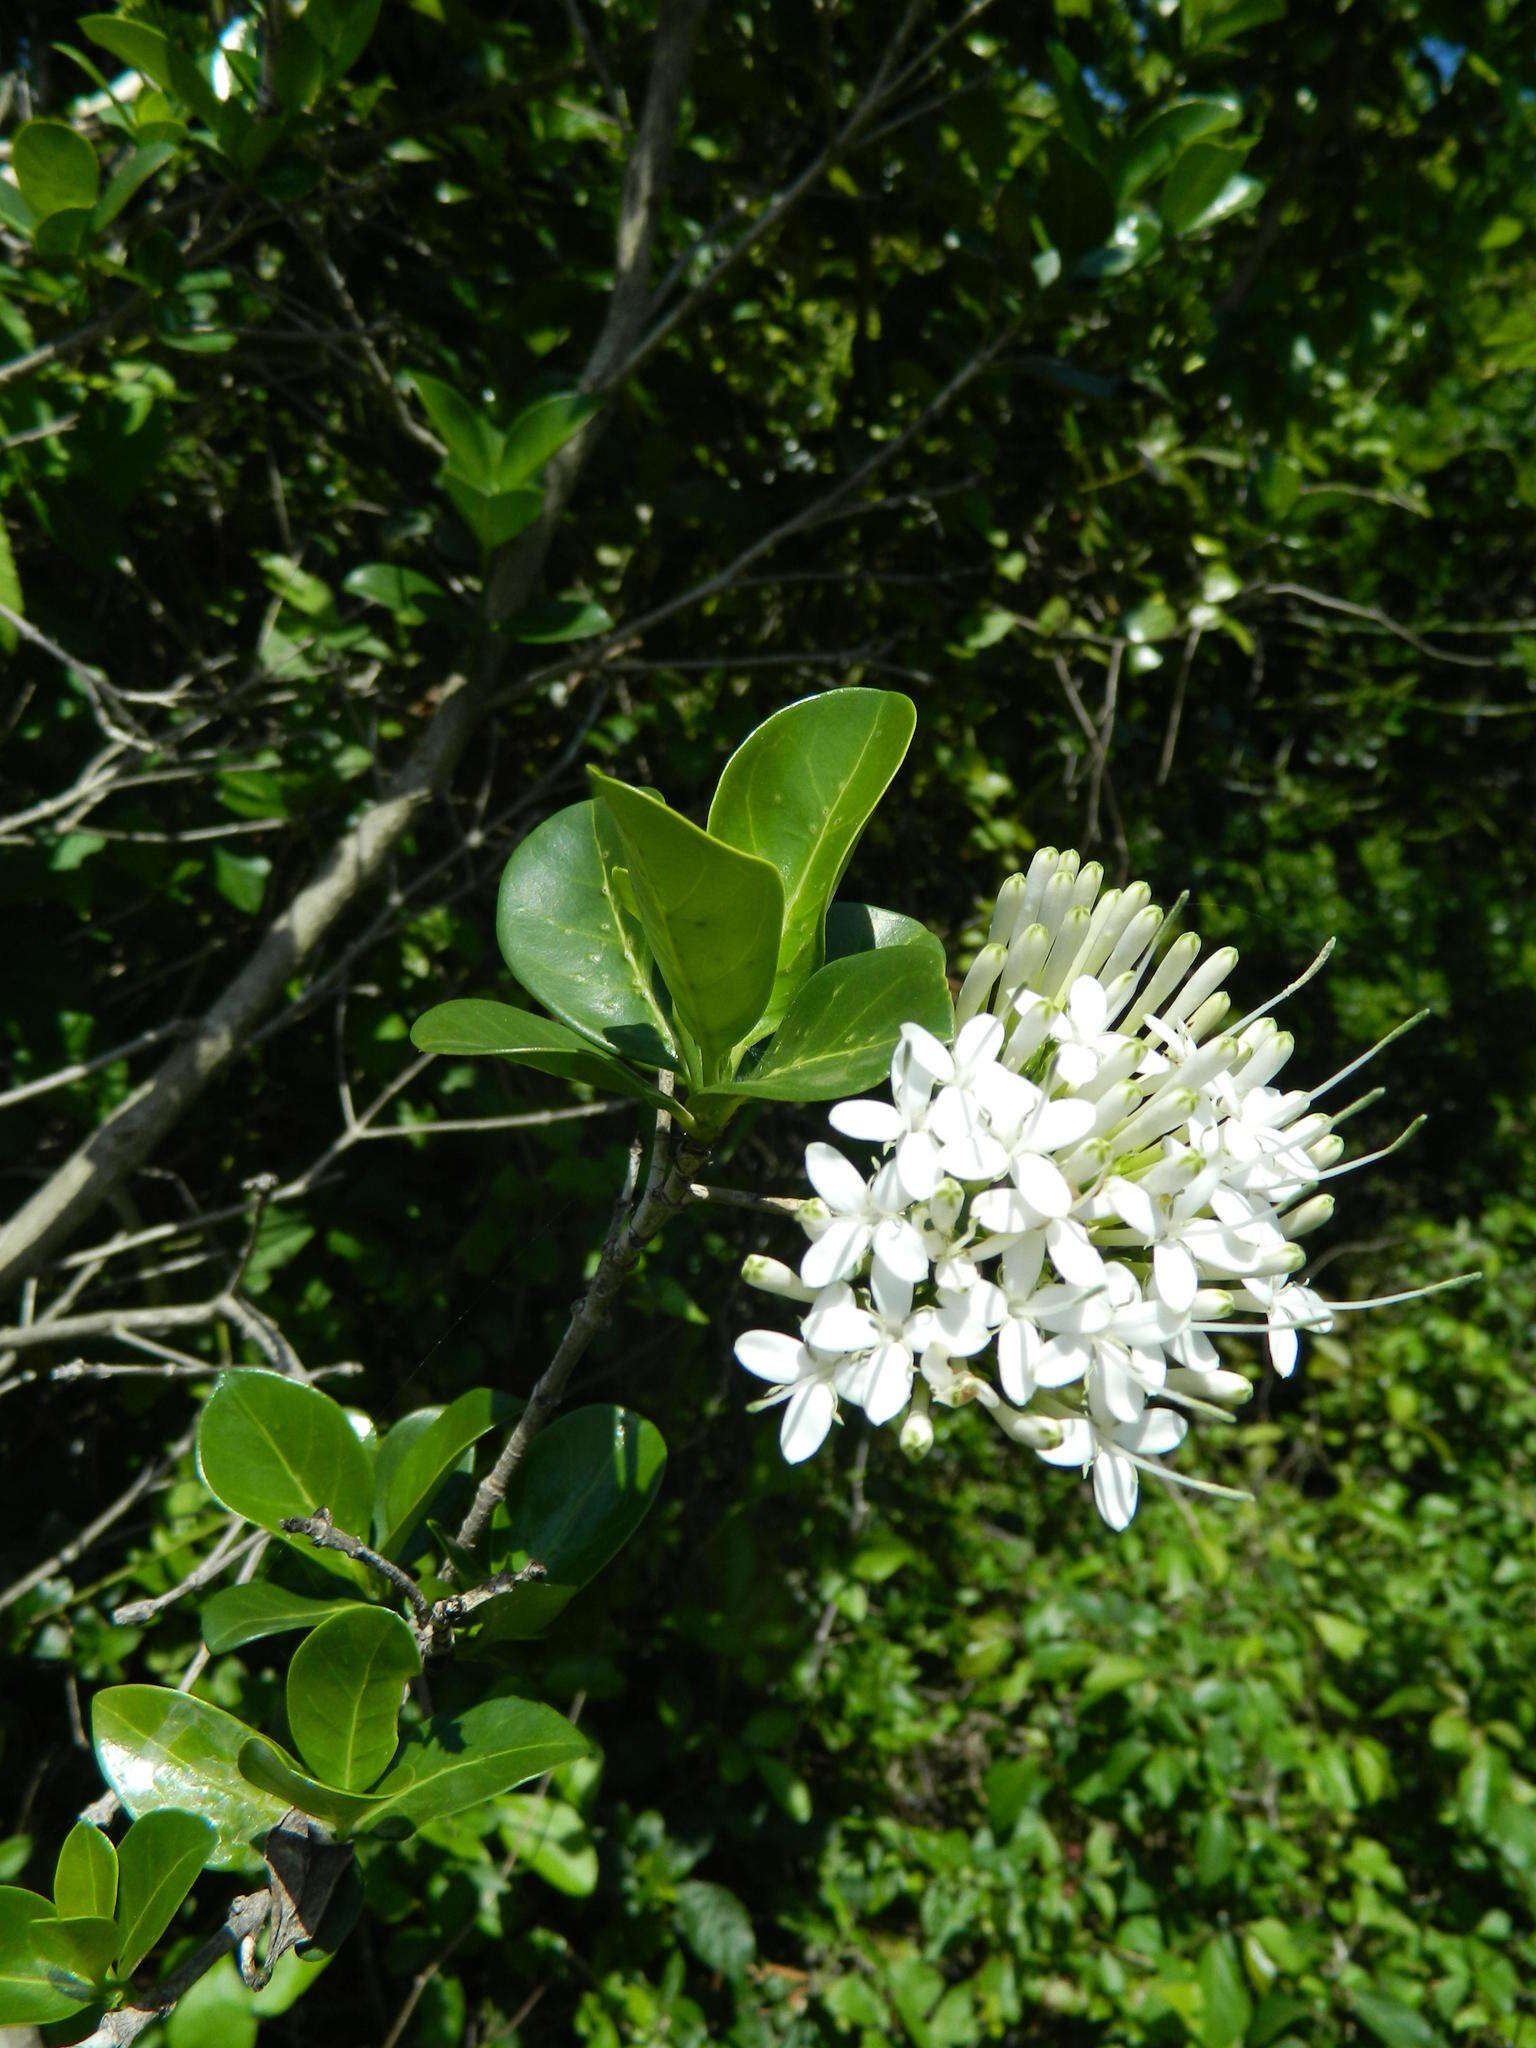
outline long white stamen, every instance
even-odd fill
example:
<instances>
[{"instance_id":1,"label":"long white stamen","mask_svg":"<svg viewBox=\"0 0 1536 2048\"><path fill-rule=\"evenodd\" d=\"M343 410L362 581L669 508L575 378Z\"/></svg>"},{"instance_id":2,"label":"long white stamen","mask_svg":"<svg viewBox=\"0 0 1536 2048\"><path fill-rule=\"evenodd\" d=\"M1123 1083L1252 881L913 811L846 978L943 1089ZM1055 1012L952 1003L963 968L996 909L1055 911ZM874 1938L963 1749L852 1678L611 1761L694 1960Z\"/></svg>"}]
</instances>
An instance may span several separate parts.
<instances>
[{"instance_id":1,"label":"long white stamen","mask_svg":"<svg viewBox=\"0 0 1536 2048\"><path fill-rule=\"evenodd\" d=\"M1319 1099L1332 1088L1351 1076L1389 1046L1414 1028L1432 1013L1427 1005L1396 1026L1355 1059L1310 1092L1313 1099Z\"/></svg>"}]
</instances>

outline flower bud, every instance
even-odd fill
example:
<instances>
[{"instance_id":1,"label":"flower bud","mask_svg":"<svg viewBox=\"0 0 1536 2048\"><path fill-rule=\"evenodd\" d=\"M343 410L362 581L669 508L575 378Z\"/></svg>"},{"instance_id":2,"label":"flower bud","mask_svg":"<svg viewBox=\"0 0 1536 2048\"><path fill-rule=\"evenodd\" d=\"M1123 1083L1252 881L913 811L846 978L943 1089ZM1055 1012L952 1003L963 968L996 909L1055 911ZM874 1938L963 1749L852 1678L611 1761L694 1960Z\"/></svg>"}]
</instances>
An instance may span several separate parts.
<instances>
[{"instance_id":1,"label":"flower bud","mask_svg":"<svg viewBox=\"0 0 1536 2048\"><path fill-rule=\"evenodd\" d=\"M899 1437L899 1445L902 1452L915 1462L927 1456L933 1446L934 1432L929 1409L929 1398L927 1386L919 1380L914 1385L911 1407L902 1425Z\"/></svg>"},{"instance_id":2,"label":"flower bud","mask_svg":"<svg viewBox=\"0 0 1536 2048\"><path fill-rule=\"evenodd\" d=\"M1243 1375L1223 1369L1203 1372L1178 1367L1168 1370L1165 1386L1172 1392L1204 1400L1223 1407L1237 1408L1250 1399L1253 1391L1251 1383Z\"/></svg>"},{"instance_id":3,"label":"flower bud","mask_svg":"<svg viewBox=\"0 0 1536 2048\"><path fill-rule=\"evenodd\" d=\"M1323 1170L1332 1167L1342 1158L1345 1148L1345 1139L1337 1133L1331 1133L1309 1148L1309 1155L1315 1166Z\"/></svg>"},{"instance_id":4,"label":"flower bud","mask_svg":"<svg viewBox=\"0 0 1536 2048\"><path fill-rule=\"evenodd\" d=\"M945 1179L939 1184L927 1206L933 1226L947 1236L952 1235L964 1206L965 1190L959 1182L953 1179Z\"/></svg>"},{"instance_id":5,"label":"flower bud","mask_svg":"<svg viewBox=\"0 0 1536 2048\"><path fill-rule=\"evenodd\" d=\"M1224 1289L1202 1288L1197 1291L1191 1309L1191 1316L1194 1321L1201 1322L1223 1319L1231 1315L1234 1304L1234 1296Z\"/></svg>"},{"instance_id":6,"label":"flower bud","mask_svg":"<svg viewBox=\"0 0 1536 2048\"><path fill-rule=\"evenodd\" d=\"M1064 1433L1062 1423L1048 1417L1028 1414L999 1401L992 1409L993 1418L1006 1436L1012 1441L1034 1450L1050 1450L1061 1443Z\"/></svg>"},{"instance_id":7,"label":"flower bud","mask_svg":"<svg viewBox=\"0 0 1536 2048\"><path fill-rule=\"evenodd\" d=\"M831 1212L819 1197L811 1197L799 1204L794 1216L813 1243L822 1236L832 1221Z\"/></svg>"},{"instance_id":8,"label":"flower bud","mask_svg":"<svg viewBox=\"0 0 1536 2048\"><path fill-rule=\"evenodd\" d=\"M1021 872L1009 876L1000 887L988 935L989 944L998 943L1005 949L1012 943L1015 921L1023 902L1026 888L1026 878Z\"/></svg>"},{"instance_id":9,"label":"flower bud","mask_svg":"<svg viewBox=\"0 0 1536 2048\"><path fill-rule=\"evenodd\" d=\"M1289 1239L1297 1239L1321 1228L1331 1220L1335 1206L1334 1196L1325 1193L1313 1196L1280 1218L1280 1225Z\"/></svg>"},{"instance_id":10,"label":"flower bud","mask_svg":"<svg viewBox=\"0 0 1536 2048\"><path fill-rule=\"evenodd\" d=\"M956 1027L962 1026L985 1007L1002 970L1005 954L1003 946L994 942L982 947L965 977L955 1003Z\"/></svg>"},{"instance_id":11,"label":"flower bud","mask_svg":"<svg viewBox=\"0 0 1536 2048\"><path fill-rule=\"evenodd\" d=\"M745 1283L763 1292L796 1301L809 1302L815 1298L815 1291L804 1284L794 1270L779 1260L759 1254L751 1254L743 1261L742 1276Z\"/></svg>"}]
</instances>

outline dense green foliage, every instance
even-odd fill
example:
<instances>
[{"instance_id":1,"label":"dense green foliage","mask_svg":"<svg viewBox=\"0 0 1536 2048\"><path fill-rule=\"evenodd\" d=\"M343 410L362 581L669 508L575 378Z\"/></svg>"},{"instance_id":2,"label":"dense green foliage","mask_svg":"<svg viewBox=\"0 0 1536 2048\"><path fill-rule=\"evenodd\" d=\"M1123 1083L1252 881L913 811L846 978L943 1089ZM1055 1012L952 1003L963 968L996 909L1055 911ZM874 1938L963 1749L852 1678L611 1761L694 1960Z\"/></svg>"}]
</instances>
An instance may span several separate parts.
<instances>
[{"instance_id":1,"label":"dense green foliage","mask_svg":"<svg viewBox=\"0 0 1536 2048\"><path fill-rule=\"evenodd\" d=\"M786 1252L790 1230L724 1207L685 1212L642 1257L573 1391L648 1417L643 1536L615 1486L608 1547L561 1546L560 1488L525 1479L525 1553L561 1567L432 1681L439 1717L547 1701L593 1745L554 1778L363 1844L360 1929L321 1973L290 1958L254 2002L224 1963L159 2031L173 2047L318 2040L784 2044L1536 2042L1536 1876L1533 1300L1536 904L1533 59L1519 8L1390 0L1058 0L1054 8L770 4L473 8L445 0L312 1L267 63L234 50L223 100L204 60L234 9L127 5L116 18L25 0L0 31L10 172L0 163L0 867L5 1215L47 1198L62 1168L254 964L271 973L146 1143L55 1230L0 1234L0 1323L61 1319L56 1342L0 1343L6 1517L0 1537L0 1956L54 1881L70 1966L94 1974L167 1928L190 1949L227 1908L224 1878L158 1902L70 1824L101 1788L85 1729L165 1700L198 1652L199 1599L117 1626L116 1606L171 1590L241 1516L268 1528L319 1500L219 1474L213 1373L290 1347L384 1425L433 1405L352 1488L358 1521L404 1556L464 1457L533 1386L605 1227L641 1104L598 1094L589 1068L412 1056L410 1027L435 1004L516 994L496 950L497 884L596 789L656 787L699 827L734 749L776 709L836 682L903 690L918 731L838 893L922 918L963 966L1000 878L1041 842L1082 845L1245 952L1233 985L1257 1003L1337 932L1340 951L1289 1020L1314 1076L1425 1003L1433 1017L1382 1064L1394 1101L1359 1119L1370 1143L1431 1112L1416 1148L1341 1188L1328 1281L1357 1296L1481 1266L1479 1289L1339 1328L1212 1453L1251 1509L1150 1497L1122 1539L1029 1458L962 1424L916 1469L850 1424L812 1466L787 1472L732 1359L744 1251ZM310 1606L284 1620L218 1580L195 1698L294 1741L245 1763L366 1802L393 1728L344 1756L284 1706L299 1628L349 1628L381 1592L307 1559ZM711 1177L791 1193L821 1109L764 1100L737 1112ZM625 187L649 91L676 145ZM584 1405L545 1434L582 1462L611 1410ZM263 954L270 922L322 872L337 888ZM708 825L757 870L779 855L735 833L728 780ZM626 206L654 227L638 281L615 250ZM89 109L85 64L152 83ZM758 1013L793 969L788 917ZM244 1258L254 1174L277 1179Z\"/></svg>"}]
</instances>

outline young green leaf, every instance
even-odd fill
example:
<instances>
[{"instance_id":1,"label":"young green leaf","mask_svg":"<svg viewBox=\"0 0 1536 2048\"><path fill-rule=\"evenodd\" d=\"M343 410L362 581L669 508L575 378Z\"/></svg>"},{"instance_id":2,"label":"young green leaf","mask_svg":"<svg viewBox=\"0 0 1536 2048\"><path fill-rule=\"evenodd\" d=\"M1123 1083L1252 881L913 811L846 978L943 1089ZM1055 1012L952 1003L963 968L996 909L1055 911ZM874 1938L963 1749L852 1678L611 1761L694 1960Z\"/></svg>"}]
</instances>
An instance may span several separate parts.
<instances>
[{"instance_id":1,"label":"young green leaf","mask_svg":"<svg viewBox=\"0 0 1536 2048\"><path fill-rule=\"evenodd\" d=\"M722 773L709 813L709 833L742 851L768 859L779 872L784 892L784 912L773 994L760 1023L765 1031L776 1025L801 985L823 962L826 911L863 829L902 763L916 725L915 707L903 694L875 689L843 687L786 707L759 726L734 753Z\"/></svg>"},{"instance_id":2,"label":"young green leaf","mask_svg":"<svg viewBox=\"0 0 1536 2048\"><path fill-rule=\"evenodd\" d=\"M610 630L615 622L604 607L596 602L575 597L561 597L531 607L510 620L505 629L510 637L527 644L555 644L591 637Z\"/></svg>"},{"instance_id":3,"label":"young green leaf","mask_svg":"<svg viewBox=\"0 0 1536 2048\"><path fill-rule=\"evenodd\" d=\"M352 1793L324 1784L307 1774L293 1758L265 1736L250 1736L238 1753L239 1774L255 1793L272 1799L284 1809L292 1807L319 1820L340 1835L346 1836L387 1803L376 1794Z\"/></svg>"},{"instance_id":4,"label":"young green leaf","mask_svg":"<svg viewBox=\"0 0 1536 2048\"><path fill-rule=\"evenodd\" d=\"M129 1978L168 1927L217 1846L216 1832L207 1819L191 1812L167 1808L145 1814L130 1826L118 1851L120 1878L116 1917L119 1937L116 1953L117 1975Z\"/></svg>"},{"instance_id":5,"label":"young green leaf","mask_svg":"<svg viewBox=\"0 0 1536 2048\"><path fill-rule=\"evenodd\" d=\"M91 228L98 231L117 217L139 189L176 155L174 144L162 140L143 143L132 150L113 174L91 213Z\"/></svg>"},{"instance_id":6,"label":"young green leaf","mask_svg":"<svg viewBox=\"0 0 1536 2048\"><path fill-rule=\"evenodd\" d=\"M261 1527L277 1532L284 1518L311 1514L317 1507L326 1506L338 1528L364 1538L368 1532L373 1480L366 1453L343 1409L318 1389L275 1373L249 1368L223 1375L204 1407L197 1430L197 1466L206 1486L223 1505ZM314 1552L320 1562L335 1553Z\"/></svg>"},{"instance_id":7,"label":"young green leaf","mask_svg":"<svg viewBox=\"0 0 1536 2048\"><path fill-rule=\"evenodd\" d=\"M119 1931L115 1920L105 1916L62 1916L34 1921L31 1932L34 1947L39 1960L66 1974L72 1981L99 1987L108 1975L119 1946Z\"/></svg>"},{"instance_id":8,"label":"young green leaf","mask_svg":"<svg viewBox=\"0 0 1536 2048\"><path fill-rule=\"evenodd\" d=\"M70 2016L89 2000L91 1992L90 1980L83 1980L38 1952L36 1930L57 1917L52 1902L20 1887L0 1886L0 2027L41 2025Z\"/></svg>"},{"instance_id":9,"label":"young green leaf","mask_svg":"<svg viewBox=\"0 0 1536 2048\"><path fill-rule=\"evenodd\" d=\"M1114 154L1109 176L1117 205L1123 204L1150 183L1169 172L1191 145L1237 125L1243 114L1239 103L1234 98L1209 96L1176 100L1140 124Z\"/></svg>"},{"instance_id":10,"label":"young green leaf","mask_svg":"<svg viewBox=\"0 0 1536 2048\"><path fill-rule=\"evenodd\" d=\"M521 488L506 490L488 488L463 477L450 468L444 472L441 480L453 503L478 541L483 552L489 553L505 545L533 524L543 510L544 499L542 491Z\"/></svg>"},{"instance_id":11,"label":"young green leaf","mask_svg":"<svg viewBox=\"0 0 1536 2048\"><path fill-rule=\"evenodd\" d=\"M118 1858L113 1844L101 1829L87 1820L76 1821L65 1839L57 1861L53 1883L54 1901L59 1914L66 1917L111 1917L115 1911L118 1882Z\"/></svg>"},{"instance_id":12,"label":"young green leaf","mask_svg":"<svg viewBox=\"0 0 1536 2048\"><path fill-rule=\"evenodd\" d=\"M496 471L501 451L501 438L492 425L458 391L441 379L423 372L410 372L409 379L440 438L446 446L449 466L468 483L489 491L497 487Z\"/></svg>"},{"instance_id":13,"label":"young green leaf","mask_svg":"<svg viewBox=\"0 0 1536 2048\"><path fill-rule=\"evenodd\" d=\"M410 1629L399 1616L386 1608L357 1606L320 1624L303 1640L290 1663L284 1692L290 1731L301 1756L322 1782L347 1792L366 1792L393 1759L398 1743L398 1721L405 1685L422 1670L420 1655Z\"/></svg>"},{"instance_id":14,"label":"young green leaf","mask_svg":"<svg viewBox=\"0 0 1536 2048\"><path fill-rule=\"evenodd\" d=\"M506 433L497 480L502 490L523 485L539 474L550 459L598 409L600 400L580 392L556 393L534 402L517 416Z\"/></svg>"},{"instance_id":15,"label":"young green leaf","mask_svg":"<svg viewBox=\"0 0 1536 2048\"><path fill-rule=\"evenodd\" d=\"M449 1056L498 1056L533 1069L588 1084L605 1093L617 1093L662 1106L667 1100L647 1081L560 1022L523 1009L486 999L464 998L438 1005L415 1021L410 1038L418 1050Z\"/></svg>"},{"instance_id":16,"label":"young green leaf","mask_svg":"<svg viewBox=\"0 0 1536 2048\"><path fill-rule=\"evenodd\" d=\"M67 122L51 119L33 119L18 129L12 148L12 166L21 194L40 221L66 210L89 210L95 205L99 191L99 171L94 151L86 138Z\"/></svg>"},{"instance_id":17,"label":"young green leaf","mask_svg":"<svg viewBox=\"0 0 1536 2048\"><path fill-rule=\"evenodd\" d=\"M734 1046L749 1036L773 993L785 897L778 872L770 862L726 845L643 792L589 768L589 781L614 823L625 854L640 921L680 1017L714 1068L722 1066Z\"/></svg>"},{"instance_id":18,"label":"young green leaf","mask_svg":"<svg viewBox=\"0 0 1536 2048\"><path fill-rule=\"evenodd\" d=\"M290 1592L272 1582L259 1581L223 1588L204 1604L200 1617L203 1640L212 1655L222 1655L254 1641L300 1629L310 1629L322 1621L361 1603L345 1600L327 1600Z\"/></svg>"},{"instance_id":19,"label":"young green leaf","mask_svg":"<svg viewBox=\"0 0 1536 2048\"><path fill-rule=\"evenodd\" d=\"M414 1827L490 1800L587 1752L587 1741L555 1710L538 1703L510 1697L492 1697L456 1716L439 1716L406 1737L398 1762L376 1789L377 1805L361 1825L367 1830L403 1821Z\"/></svg>"},{"instance_id":20,"label":"young green leaf","mask_svg":"<svg viewBox=\"0 0 1536 2048\"><path fill-rule=\"evenodd\" d=\"M940 955L922 946L901 946L832 960L804 985L756 1067L741 1071L727 1085L727 1092L774 1100L811 1101L850 1095L877 1084L886 1073L902 1024L917 1023L944 1040L953 1033L953 1011Z\"/></svg>"},{"instance_id":21,"label":"young green leaf","mask_svg":"<svg viewBox=\"0 0 1536 2048\"><path fill-rule=\"evenodd\" d=\"M513 1420L523 1405L497 1390L478 1388L461 1395L408 1444L401 1457L385 1466L382 1457L376 1475L374 1523L378 1548L387 1556L397 1557L425 1515L440 1487L471 1446L488 1432Z\"/></svg>"},{"instance_id":22,"label":"young green leaf","mask_svg":"<svg viewBox=\"0 0 1536 2048\"><path fill-rule=\"evenodd\" d=\"M187 1694L153 1685L115 1685L97 1694L92 1706L93 1741L99 1767L131 1818L170 1807L200 1815L216 1829L217 1843L209 1861L222 1868L247 1862L247 1848L281 1820L286 1803L253 1791L240 1774L237 1757L252 1731L233 1716Z\"/></svg>"}]
</instances>

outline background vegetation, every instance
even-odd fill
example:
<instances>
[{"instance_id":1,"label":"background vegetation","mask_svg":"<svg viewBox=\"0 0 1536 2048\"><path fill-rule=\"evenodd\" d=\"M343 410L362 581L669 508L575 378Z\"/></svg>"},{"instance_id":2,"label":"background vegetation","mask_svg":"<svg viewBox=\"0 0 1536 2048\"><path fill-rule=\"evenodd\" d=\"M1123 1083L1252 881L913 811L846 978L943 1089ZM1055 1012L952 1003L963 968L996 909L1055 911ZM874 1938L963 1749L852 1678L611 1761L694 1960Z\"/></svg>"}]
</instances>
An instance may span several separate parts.
<instances>
[{"instance_id":1,"label":"background vegetation","mask_svg":"<svg viewBox=\"0 0 1536 2048\"><path fill-rule=\"evenodd\" d=\"M849 892L925 917L962 965L999 879L1040 843L1079 844L1245 952L1234 986L1257 1002L1337 932L1335 965L1295 1008L1302 1071L1320 1075L1420 1003L1432 1021L1390 1053L1366 1138L1432 1113L1414 1151L1344 1186L1327 1280L1355 1295L1481 1265L1484 1286L1321 1339L1224 1442L1216 1475L1257 1489L1247 1510L1153 1498L1117 1541L1081 1492L962 1425L916 1470L850 1426L814 1466L786 1471L730 1357L744 1251L784 1248L750 1216L695 1210L646 1257L580 1385L650 1414L672 1453L648 1537L504 1671L582 1722L603 1762L534 1832L517 1802L367 1859L364 1928L263 2042L774 2043L1535 2043L1536 1729L1533 890L1536 122L1528 16L1504 0L1057 0L1054 8L781 0L383 5L317 1L203 107L180 91L81 105L122 62L71 6L21 0L0 35L7 131L44 112L85 136L121 206L0 207L1 896L5 907L3 1212L0 1880L37 1883L96 1779L80 1711L105 1681L181 1677L197 1645L190 1603L127 1629L110 1612L177 1583L218 1530L187 1451L201 1378L137 1337L207 1361L264 1354L222 1309L168 1339L135 1313L218 1297L240 1256L255 1175L275 1176L239 1300L313 1366L356 1362L359 1394L383 1417L487 1383L525 1393L548 1355L621 1178L631 1111L486 1064L411 1062L409 1022L445 996L509 992L491 940L495 881L511 847L601 764L699 811L729 749L778 703L851 679L908 690L919 736L849 875ZM485 479L442 480L442 420L411 373L443 380L495 423L578 381L605 403L549 469L544 513L518 538ZM735 1125L720 1179L791 1192L818 1113L776 1109ZM250 1707L275 1684L257 1646L201 1673L206 1698ZM204 55L238 10L121 9ZM236 1993L173 2021L171 2045L253 2038Z\"/></svg>"}]
</instances>

